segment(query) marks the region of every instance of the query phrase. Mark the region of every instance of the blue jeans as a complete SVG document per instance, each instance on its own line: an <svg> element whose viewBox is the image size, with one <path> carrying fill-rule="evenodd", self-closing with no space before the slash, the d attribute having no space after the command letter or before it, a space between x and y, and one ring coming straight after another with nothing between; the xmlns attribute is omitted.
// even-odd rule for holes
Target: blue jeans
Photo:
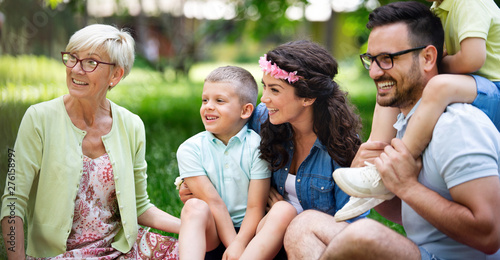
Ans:
<svg viewBox="0 0 500 260"><path fill-rule="evenodd" d="M419 246L419 248L421 256L421 260L445 260L440 258L439 258L432 254L422 247Z"/></svg>
<svg viewBox="0 0 500 260"><path fill-rule="evenodd" d="M485 112L495 125L500 132L500 82L492 82L485 78L475 75L470 75L475 78L477 89L477 96L472 104L484 112Z"/></svg>

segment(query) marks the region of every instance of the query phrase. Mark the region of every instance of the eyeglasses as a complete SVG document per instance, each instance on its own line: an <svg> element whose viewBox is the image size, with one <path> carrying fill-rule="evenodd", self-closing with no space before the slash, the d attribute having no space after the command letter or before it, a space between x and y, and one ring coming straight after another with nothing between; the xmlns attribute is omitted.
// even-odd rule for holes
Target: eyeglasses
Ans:
<svg viewBox="0 0 500 260"><path fill-rule="evenodd" d="M418 47L409 49L394 53L381 53L375 56L371 56L370 54L361 54L360 57L362 62L364 66L369 71L374 60L382 70L388 70L392 68L394 64L393 59L394 57L408 53L426 48L428 46L420 46L422 47Z"/></svg>
<svg viewBox="0 0 500 260"><path fill-rule="evenodd" d="M79 61L83 71L88 72L92 72L97 68L99 64L114 65L116 64L114 63L110 63L99 61L93 59L87 58L83 59L79 59L73 55L68 52L61 52L62 57L62 61L66 67L71 68L75 67L75 66Z"/></svg>

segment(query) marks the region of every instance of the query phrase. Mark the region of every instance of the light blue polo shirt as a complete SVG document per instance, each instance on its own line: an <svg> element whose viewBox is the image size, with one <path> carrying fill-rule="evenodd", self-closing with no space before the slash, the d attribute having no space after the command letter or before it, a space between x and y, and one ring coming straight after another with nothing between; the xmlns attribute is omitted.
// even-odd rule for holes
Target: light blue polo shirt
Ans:
<svg viewBox="0 0 500 260"><path fill-rule="evenodd" d="M235 227L240 227L246 212L249 186L251 179L263 179L272 177L267 162L259 158L261 152L258 148L260 144L260 136L245 125L239 132L229 140L227 146L208 131L201 132L190 138L181 144L177 152L177 157L180 176L184 178L198 176L207 176L210 180L226 205Z"/></svg>
<svg viewBox="0 0 500 260"><path fill-rule="evenodd" d="M500 141L500 135L490 119L482 112L473 105L457 103L448 106L446 110L439 119L434 129L432 139L422 155L423 166L418 178L418 182L449 200L453 200L448 189L461 184L479 178L499 175ZM443 259L487 259L487 255L477 250L453 240L437 229L419 215L406 203L402 202L402 218L407 237L417 244L436 256ZM398 131L397 138L402 138L409 119L419 104L418 102L405 119L402 113L398 116L398 120L394 126Z"/></svg>

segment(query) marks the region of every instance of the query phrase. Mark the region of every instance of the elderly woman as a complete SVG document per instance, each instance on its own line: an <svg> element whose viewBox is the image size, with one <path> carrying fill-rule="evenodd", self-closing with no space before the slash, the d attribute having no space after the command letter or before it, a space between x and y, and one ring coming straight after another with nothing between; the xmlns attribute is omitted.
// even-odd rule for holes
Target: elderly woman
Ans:
<svg viewBox="0 0 500 260"><path fill-rule="evenodd" d="M13 152L9 156L16 161L10 165L8 179L9 183L2 198L3 207L1 213L3 233L9 259L21 259L25 258L23 220L27 222L28 232L26 258L74 258L113 259L117 258L138 259L177 259L177 243L175 239L148 232L137 224L177 234L180 227L180 220L160 210L150 203L146 189L145 135L144 126L140 118L106 98L107 92L114 87L130 72L134 59L134 41L130 34L113 26L94 24L77 31L71 38L65 52L62 52L62 60L66 67L66 82L69 93L56 99L31 106L23 117Z"/></svg>

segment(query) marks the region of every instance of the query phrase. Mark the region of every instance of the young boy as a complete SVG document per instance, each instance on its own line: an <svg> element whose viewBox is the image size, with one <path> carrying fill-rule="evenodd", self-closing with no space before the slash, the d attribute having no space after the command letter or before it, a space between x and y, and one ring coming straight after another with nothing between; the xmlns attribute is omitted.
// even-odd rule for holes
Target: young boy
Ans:
<svg viewBox="0 0 500 260"><path fill-rule="evenodd" d="M259 158L260 136L246 126L256 104L258 92L256 81L249 72L239 67L228 66L215 69L206 77L203 89L200 114L206 130L190 138L179 147L177 154L180 176L185 182L195 197L186 202L181 213L181 226L179 236L179 251L181 259L203 259L206 252L216 249L221 242L226 247L224 255L230 258L238 259L255 234L258 223L264 217L270 186L270 172L267 162ZM215 256L211 257L221 259L223 255Z"/></svg>
<svg viewBox="0 0 500 260"><path fill-rule="evenodd" d="M431 9L440 18L444 28L445 45L446 51L441 62L440 73L449 73L438 75L430 80L423 92L421 103L409 123L407 131L402 140L414 158L417 159L430 141L434 127L442 113L450 103L471 103L486 113L500 131L500 71L497 67L500 62L500 10L493 0L478 0L474 1L460 0L429 0L434 2ZM392 193L385 188L374 165L364 162L369 166L361 168L346 168L335 171L333 175L338 185L348 194L359 198L352 198L351 200L369 200L360 198L378 198L378 204L393 197ZM380 141L390 144L391 139L395 137L395 130L392 126L395 122L399 109L391 107L381 107L377 103L373 118L372 130L369 141ZM363 55L365 66L380 66L384 55L374 58ZM375 206L356 201L363 206L355 209L348 207L343 208L343 213L350 212L354 214L365 211ZM367 185L360 181L361 174L367 181ZM393 57L393 66L397 66L397 57ZM351 214L341 214L349 219Z"/></svg>

